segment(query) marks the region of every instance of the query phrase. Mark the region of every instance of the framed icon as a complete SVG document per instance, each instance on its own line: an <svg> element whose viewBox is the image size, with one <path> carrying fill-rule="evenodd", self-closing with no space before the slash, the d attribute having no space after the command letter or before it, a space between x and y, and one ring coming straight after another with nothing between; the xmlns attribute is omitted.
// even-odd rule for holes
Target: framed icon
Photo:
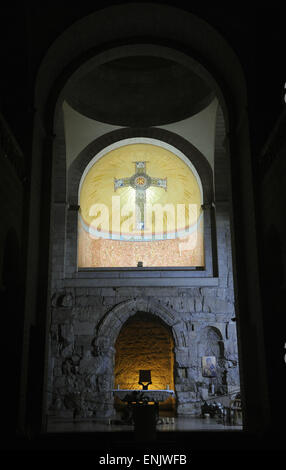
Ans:
<svg viewBox="0 0 286 470"><path fill-rule="evenodd" d="M216 371L216 357L214 356L203 356L202 359L202 376L205 377L211 377L209 378L215 377L217 376Z"/></svg>

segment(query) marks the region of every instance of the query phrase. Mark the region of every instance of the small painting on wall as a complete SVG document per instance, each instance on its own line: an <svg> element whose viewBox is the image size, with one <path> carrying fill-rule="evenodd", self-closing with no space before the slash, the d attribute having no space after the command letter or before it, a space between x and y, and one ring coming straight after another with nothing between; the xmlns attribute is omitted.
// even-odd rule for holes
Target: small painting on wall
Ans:
<svg viewBox="0 0 286 470"><path fill-rule="evenodd" d="M202 376L205 377L211 377L209 378L215 377L217 376L216 371L216 357L214 356L203 356L202 359Z"/></svg>

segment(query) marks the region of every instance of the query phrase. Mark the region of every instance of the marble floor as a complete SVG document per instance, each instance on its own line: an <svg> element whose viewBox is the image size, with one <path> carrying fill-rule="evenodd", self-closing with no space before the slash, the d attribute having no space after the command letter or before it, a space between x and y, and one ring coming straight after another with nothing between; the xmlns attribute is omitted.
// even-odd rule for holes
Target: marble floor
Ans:
<svg viewBox="0 0 286 470"><path fill-rule="evenodd" d="M166 422L157 425L157 431L161 432L196 431L242 431L242 425L225 425L221 423L215 418L187 417L178 417L174 419L174 423ZM86 420L70 421L62 421L49 419L50 420L47 426L47 432L58 433L65 432L129 432L134 430L133 425L112 424L107 421Z"/></svg>

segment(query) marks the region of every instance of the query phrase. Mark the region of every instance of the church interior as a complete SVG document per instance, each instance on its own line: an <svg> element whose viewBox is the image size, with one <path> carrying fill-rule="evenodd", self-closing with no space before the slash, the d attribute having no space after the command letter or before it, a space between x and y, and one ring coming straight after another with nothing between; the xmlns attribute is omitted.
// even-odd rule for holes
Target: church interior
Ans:
<svg viewBox="0 0 286 470"><path fill-rule="evenodd" d="M284 40L280 7L254 9L207 7L179 2L98 2L64 8L27 2L18 9L2 5L0 125L0 179L2 220L0 228L0 286L2 319L1 352L3 372L1 389L3 449L23 451L83 450L103 451L144 447L146 442L155 449L204 450L207 438L209 451L280 451L283 447L285 418L284 393L286 366L285 308L284 304L286 255L284 218L285 188L285 66L278 52Z"/></svg>

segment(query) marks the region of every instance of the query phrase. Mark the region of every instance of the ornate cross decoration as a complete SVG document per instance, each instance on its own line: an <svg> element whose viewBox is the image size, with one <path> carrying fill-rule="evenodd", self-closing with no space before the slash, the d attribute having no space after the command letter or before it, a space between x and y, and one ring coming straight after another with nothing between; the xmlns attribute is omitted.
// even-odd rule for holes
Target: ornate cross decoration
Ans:
<svg viewBox="0 0 286 470"><path fill-rule="evenodd" d="M150 186L162 188L167 190L167 178L161 179L163 178L150 177L146 172L146 161L139 161L135 163L135 174L130 177L122 178L118 179L114 179L114 188L115 192L118 188L126 187L130 187L134 188L136 192L136 196L135 200L136 208L135 217L137 230L144 230L144 222L145 218L144 213L144 208L146 201L146 191Z"/></svg>

